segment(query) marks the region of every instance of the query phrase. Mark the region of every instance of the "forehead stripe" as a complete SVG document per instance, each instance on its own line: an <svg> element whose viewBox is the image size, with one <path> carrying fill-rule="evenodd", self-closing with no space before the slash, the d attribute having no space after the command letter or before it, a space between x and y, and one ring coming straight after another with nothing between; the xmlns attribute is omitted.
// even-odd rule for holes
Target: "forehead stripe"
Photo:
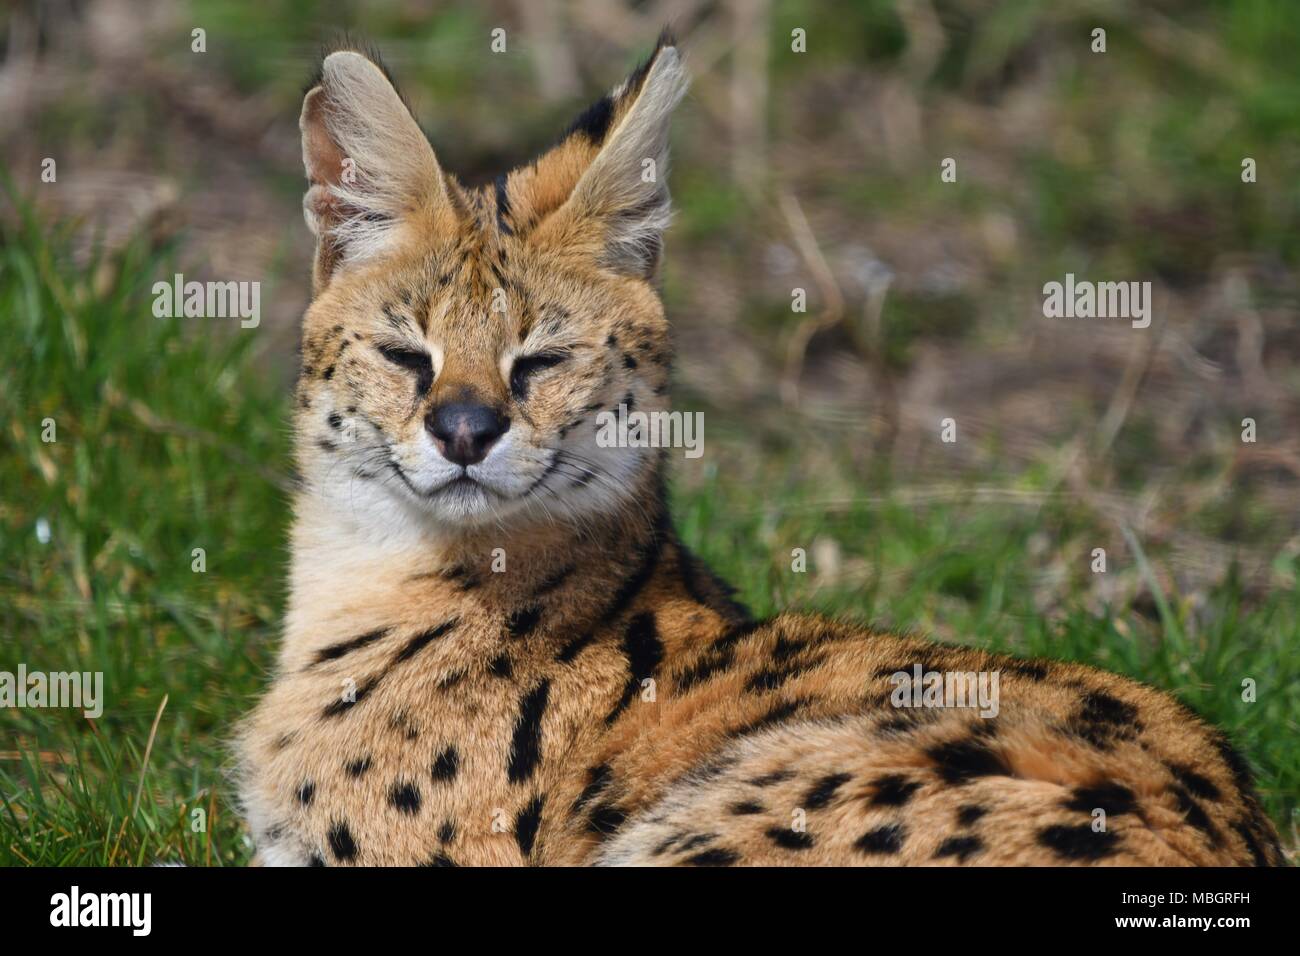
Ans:
<svg viewBox="0 0 1300 956"><path fill-rule="evenodd" d="M499 231L506 235L513 235L513 230L507 220L510 214L511 209L507 186L507 175L503 174L495 179L496 217Z"/></svg>

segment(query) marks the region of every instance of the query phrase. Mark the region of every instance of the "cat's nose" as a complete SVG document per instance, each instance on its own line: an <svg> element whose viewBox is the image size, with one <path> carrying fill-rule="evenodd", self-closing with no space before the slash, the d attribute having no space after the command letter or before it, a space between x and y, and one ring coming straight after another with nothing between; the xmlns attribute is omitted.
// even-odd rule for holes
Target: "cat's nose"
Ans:
<svg viewBox="0 0 1300 956"><path fill-rule="evenodd" d="M448 460L465 467L483 461L491 447L509 428L510 420L491 406L475 403L453 402L431 408L425 420L426 427L433 437L440 453Z"/></svg>

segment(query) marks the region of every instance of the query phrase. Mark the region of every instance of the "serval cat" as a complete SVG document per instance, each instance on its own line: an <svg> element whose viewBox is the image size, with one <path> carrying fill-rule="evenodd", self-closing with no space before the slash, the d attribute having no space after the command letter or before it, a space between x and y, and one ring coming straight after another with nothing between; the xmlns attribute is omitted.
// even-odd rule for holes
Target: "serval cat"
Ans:
<svg viewBox="0 0 1300 956"><path fill-rule="evenodd" d="M349 49L329 54L305 97L300 122L307 181L304 212L317 244L296 399L298 490L292 535L291 592L274 681L239 735L242 797L261 863L302 865L1281 864L1280 844L1253 791L1248 768L1222 735L1164 692L1076 663L1019 659L874 632L853 624L796 614L755 622L676 536L664 500L665 451L597 442L597 414L618 407L657 412L668 408L671 337L655 283L670 208L666 182L669 117L688 83L677 49L665 38L643 66L584 113L548 153L477 190L449 175L376 59ZM1001 675L997 717L959 706L897 707L898 693L917 665L928 675Z"/></svg>

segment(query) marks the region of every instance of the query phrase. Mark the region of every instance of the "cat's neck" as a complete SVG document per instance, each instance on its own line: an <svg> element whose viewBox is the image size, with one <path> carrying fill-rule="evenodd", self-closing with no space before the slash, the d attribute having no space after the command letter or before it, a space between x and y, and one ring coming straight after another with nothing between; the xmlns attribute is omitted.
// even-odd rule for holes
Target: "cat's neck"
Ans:
<svg viewBox="0 0 1300 956"><path fill-rule="evenodd" d="M386 624L393 608L408 604L413 594L426 592L433 583L473 587L478 599L504 607L519 603L520 596L546 590L562 577L567 587L608 589L609 568L623 565L667 534L669 524L658 473L646 474L641 487L629 490L629 505L611 514L528 521L502 527L486 525L470 529L439 528L399 502L362 512L307 489L295 501L286 638L332 630L338 620L351 620L361 626Z"/></svg>

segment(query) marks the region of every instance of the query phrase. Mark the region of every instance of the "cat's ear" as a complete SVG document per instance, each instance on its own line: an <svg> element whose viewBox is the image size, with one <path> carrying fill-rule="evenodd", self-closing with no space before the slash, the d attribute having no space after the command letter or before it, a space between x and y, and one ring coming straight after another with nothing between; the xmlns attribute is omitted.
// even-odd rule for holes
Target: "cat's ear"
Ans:
<svg viewBox="0 0 1300 956"><path fill-rule="evenodd" d="M322 63L319 76L306 93L300 118L304 164L309 185L304 198L304 216L318 243L312 286L317 294L338 270L381 257L401 243L412 230L427 225L440 208L450 206L448 185L427 140L383 69L359 52L345 50L329 54Z"/></svg>
<svg viewBox="0 0 1300 956"><path fill-rule="evenodd" d="M662 235L671 217L667 181L669 127L672 112L688 86L687 74L671 38L666 33L650 58L622 84L580 116L560 143L531 166L515 172L498 189L498 209L503 188L515 219L527 228L536 227L535 241L578 254L592 255L600 266L621 274L649 278L656 272L662 246Z"/></svg>

